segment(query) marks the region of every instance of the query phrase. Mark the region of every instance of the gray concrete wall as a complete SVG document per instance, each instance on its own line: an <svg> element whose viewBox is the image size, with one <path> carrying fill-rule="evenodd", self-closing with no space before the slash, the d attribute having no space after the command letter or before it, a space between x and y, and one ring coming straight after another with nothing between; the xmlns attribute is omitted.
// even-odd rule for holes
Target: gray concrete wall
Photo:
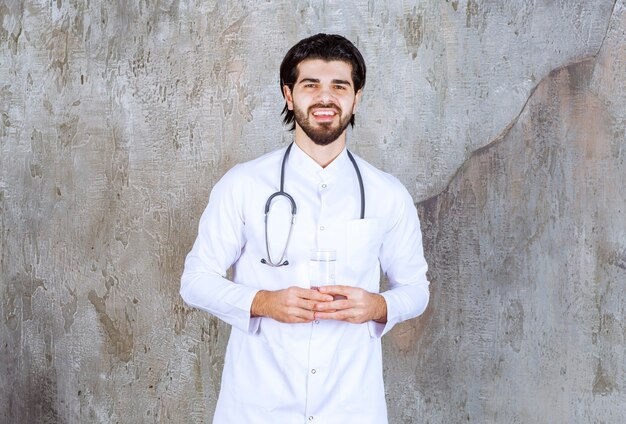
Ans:
<svg viewBox="0 0 626 424"><path fill-rule="evenodd" d="M3 1L0 7L0 422L14 423L208 423L216 402L228 327L214 319L184 306L178 295L179 277L211 186L231 166L282 145L291 137L281 127L277 69L285 50L302 37L321 31L342 33L359 45L370 68L356 128L349 137L352 150L401 179L414 197L422 219L432 287L432 303L424 316L401 325L385 337L386 379L391 423L621 423L626 415L625 373L626 221L626 6L625 0L491 1L173 1Z"/></svg>

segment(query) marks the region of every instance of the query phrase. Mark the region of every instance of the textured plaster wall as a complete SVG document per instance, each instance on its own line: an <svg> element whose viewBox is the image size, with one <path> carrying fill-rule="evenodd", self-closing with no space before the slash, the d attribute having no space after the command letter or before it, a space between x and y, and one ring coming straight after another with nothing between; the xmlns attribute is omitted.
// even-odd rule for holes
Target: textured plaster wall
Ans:
<svg viewBox="0 0 626 424"><path fill-rule="evenodd" d="M620 423L626 415L625 324L626 270L626 6L625 0L497 1L141 1L0 1L0 421L10 423L200 423L210 421L217 395L228 328L207 315L185 307L177 294L183 260L195 236L197 222L214 182L233 165L283 145L290 137L281 127L277 68L286 49L303 37L321 31L342 33L359 45L369 67L364 99L350 141L351 149L402 180L413 195L422 218L433 296L425 316L403 324L385 337L386 377L391 423Z"/></svg>

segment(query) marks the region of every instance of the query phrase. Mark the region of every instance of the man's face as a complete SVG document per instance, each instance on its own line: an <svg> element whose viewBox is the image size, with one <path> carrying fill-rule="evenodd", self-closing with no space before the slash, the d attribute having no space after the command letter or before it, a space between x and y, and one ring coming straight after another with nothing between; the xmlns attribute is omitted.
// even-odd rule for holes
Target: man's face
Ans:
<svg viewBox="0 0 626 424"><path fill-rule="evenodd" d="M319 59L310 59L301 61L297 68L298 76L291 90L287 86L283 87L289 110L293 110L296 123L296 132L300 128L313 142L319 145L327 145L338 139L344 132L347 127L359 101L361 92L355 93L352 78L352 66L348 62L340 61L326 61Z"/></svg>

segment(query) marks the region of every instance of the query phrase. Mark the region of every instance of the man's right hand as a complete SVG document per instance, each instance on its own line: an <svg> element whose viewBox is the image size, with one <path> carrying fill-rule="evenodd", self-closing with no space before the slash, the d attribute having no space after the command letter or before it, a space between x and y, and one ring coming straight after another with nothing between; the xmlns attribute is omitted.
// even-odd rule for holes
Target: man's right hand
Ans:
<svg viewBox="0 0 626 424"><path fill-rule="evenodd" d="M292 286L286 289L271 291L262 290L257 293L253 300L251 307L251 317L269 317L277 321L285 323L305 323L314 321L314 307L316 303L323 302L333 301L333 296L321 293L316 290Z"/></svg>

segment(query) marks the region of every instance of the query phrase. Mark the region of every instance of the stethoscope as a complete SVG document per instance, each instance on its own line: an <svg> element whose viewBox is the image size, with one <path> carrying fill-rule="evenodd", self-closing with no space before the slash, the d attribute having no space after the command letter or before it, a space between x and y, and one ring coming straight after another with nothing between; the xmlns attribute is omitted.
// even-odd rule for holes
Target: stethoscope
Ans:
<svg viewBox="0 0 626 424"><path fill-rule="evenodd" d="M267 256L268 259L261 259L261 263L274 267L287 266L289 263L285 258L296 217L297 208L296 203L291 195L284 191L284 181L286 161L288 157L293 144L293 142L287 147L282 160L280 180L280 190L274 193L268 197L264 210L265 216L265 241ZM268 216L273 199L281 196L287 198L291 205L291 219L290 226L285 246L279 260L275 262L271 258L268 235ZM360 219L364 219L365 205L365 197L363 181L359 168L354 158L350 152L346 150L348 156L355 170L359 184L361 204Z"/></svg>

